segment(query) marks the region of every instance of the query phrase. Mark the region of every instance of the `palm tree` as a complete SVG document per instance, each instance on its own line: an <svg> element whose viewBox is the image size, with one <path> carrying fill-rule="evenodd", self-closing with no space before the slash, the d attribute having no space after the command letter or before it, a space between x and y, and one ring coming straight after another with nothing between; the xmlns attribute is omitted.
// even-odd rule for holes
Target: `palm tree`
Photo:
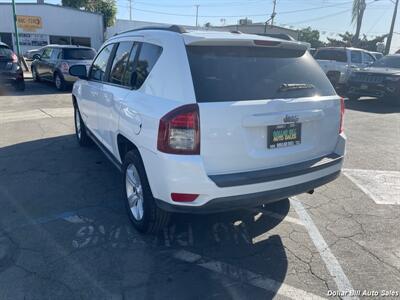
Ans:
<svg viewBox="0 0 400 300"><path fill-rule="evenodd" d="M365 0L353 0L352 17L352 23L356 23L356 31L352 40L353 44L357 44L358 43L364 14L367 5Z"/></svg>

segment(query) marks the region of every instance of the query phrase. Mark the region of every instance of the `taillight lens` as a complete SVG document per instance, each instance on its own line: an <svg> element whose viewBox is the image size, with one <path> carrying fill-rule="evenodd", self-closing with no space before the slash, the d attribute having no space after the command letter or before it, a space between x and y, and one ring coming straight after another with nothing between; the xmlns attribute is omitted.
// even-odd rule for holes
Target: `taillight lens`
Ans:
<svg viewBox="0 0 400 300"><path fill-rule="evenodd" d="M157 149L162 152L173 154L177 154L196 155L200 154L200 122L198 104L189 104L177 108L162 117L159 124L159 128L157 145Z"/></svg>
<svg viewBox="0 0 400 300"><path fill-rule="evenodd" d="M344 130L344 117L345 109L344 98L340 98L340 122L339 133L342 133Z"/></svg>
<svg viewBox="0 0 400 300"><path fill-rule="evenodd" d="M14 53L12 53L11 58L12 58L12 62L14 63L18 63L18 58L16 54Z"/></svg>
<svg viewBox="0 0 400 300"><path fill-rule="evenodd" d="M61 62L60 69L63 74L64 73L69 73L69 64L65 62L63 62L62 64Z"/></svg>

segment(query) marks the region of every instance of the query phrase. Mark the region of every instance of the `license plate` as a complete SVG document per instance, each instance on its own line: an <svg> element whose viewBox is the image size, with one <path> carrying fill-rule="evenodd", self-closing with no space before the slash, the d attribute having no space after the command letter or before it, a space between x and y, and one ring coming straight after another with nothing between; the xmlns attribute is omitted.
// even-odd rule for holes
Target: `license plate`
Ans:
<svg viewBox="0 0 400 300"><path fill-rule="evenodd" d="M364 84L363 83L360 87L360 89L365 90L367 90L368 89L368 85Z"/></svg>
<svg viewBox="0 0 400 300"><path fill-rule="evenodd" d="M268 126L268 137L267 146L269 149L286 147L291 146L297 145L301 143L301 123L287 123L289 124L284 124Z"/></svg>

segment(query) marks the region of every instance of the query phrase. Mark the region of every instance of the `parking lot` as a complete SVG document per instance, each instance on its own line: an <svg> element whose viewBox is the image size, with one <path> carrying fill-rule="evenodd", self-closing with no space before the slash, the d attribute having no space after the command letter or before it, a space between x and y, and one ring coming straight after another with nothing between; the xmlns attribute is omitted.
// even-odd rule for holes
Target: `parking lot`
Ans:
<svg viewBox="0 0 400 300"><path fill-rule="evenodd" d="M51 84L35 83L28 79L25 92L10 92L0 98L0 299L270 299L310 299L333 298L355 299L370 296L376 296L395 299L400 297L400 108L389 106L373 99L346 102L345 129L348 139L345 167L339 179L315 191L313 195L305 194L260 208L237 212L211 215L175 215L169 227L155 236L138 234L131 225L121 199L122 183L118 172L96 147L79 148L74 135L73 116L70 92L58 93Z"/></svg>

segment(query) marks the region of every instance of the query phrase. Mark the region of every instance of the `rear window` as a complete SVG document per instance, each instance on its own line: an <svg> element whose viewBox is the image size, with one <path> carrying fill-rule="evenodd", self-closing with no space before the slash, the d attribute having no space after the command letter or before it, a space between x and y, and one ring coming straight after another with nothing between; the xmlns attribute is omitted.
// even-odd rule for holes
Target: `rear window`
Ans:
<svg viewBox="0 0 400 300"><path fill-rule="evenodd" d="M296 50L259 47L235 46L188 46L187 50L197 101L202 102L236 101L266 99L310 97L318 95L322 96L335 95L334 90L326 76L319 66L308 52ZM308 88L290 89L281 89L286 85L302 85Z"/></svg>
<svg viewBox="0 0 400 300"><path fill-rule="evenodd" d="M4 46L0 46L0 57L4 57L9 58L11 57L13 53L12 50Z"/></svg>
<svg viewBox="0 0 400 300"><path fill-rule="evenodd" d="M63 49L63 58L66 60L92 60L95 56L95 51L91 49Z"/></svg>
<svg viewBox="0 0 400 300"><path fill-rule="evenodd" d="M327 49L325 50L318 50L314 57L316 58L314 59L325 60L330 60L340 62L347 62L347 56L346 51L342 50L337 50Z"/></svg>

